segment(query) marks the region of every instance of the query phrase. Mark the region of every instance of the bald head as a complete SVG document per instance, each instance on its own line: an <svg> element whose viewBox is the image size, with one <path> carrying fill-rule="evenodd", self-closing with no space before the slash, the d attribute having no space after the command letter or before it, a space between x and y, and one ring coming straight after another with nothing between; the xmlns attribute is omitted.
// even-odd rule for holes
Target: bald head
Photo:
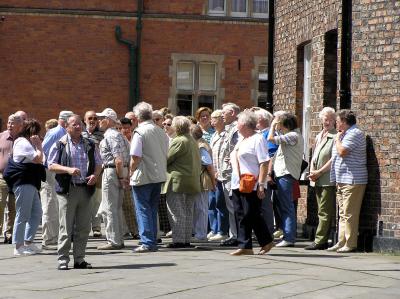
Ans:
<svg viewBox="0 0 400 299"><path fill-rule="evenodd" d="M18 111L14 113L15 116L19 116L23 121L26 121L28 118L28 114L26 112L22 111Z"/></svg>

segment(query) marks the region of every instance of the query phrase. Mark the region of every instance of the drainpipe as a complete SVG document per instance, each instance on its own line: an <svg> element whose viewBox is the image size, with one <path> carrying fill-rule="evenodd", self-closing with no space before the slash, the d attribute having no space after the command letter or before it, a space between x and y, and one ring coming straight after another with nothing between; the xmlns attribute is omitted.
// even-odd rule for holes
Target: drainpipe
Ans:
<svg viewBox="0 0 400 299"><path fill-rule="evenodd" d="M266 108L269 112L273 113L273 98L274 78L274 37L275 29L274 31L275 20L274 9L275 5L274 4L275 0L269 0L269 12L268 35L268 78L267 97Z"/></svg>
<svg viewBox="0 0 400 299"><path fill-rule="evenodd" d="M118 24L115 28L115 34L117 41L127 46L128 46L129 52L129 98L128 107L127 111L131 111L133 107L134 106L135 106L137 102L136 93L137 84L135 83L139 80L136 80L137 72L137 65L136 56L137 48L134 42L129 40L123 39L122 36L122 32L121 28Z"/></svg>
<svg viewBox="0 0 400 299"><path fill-rule="evenodd" d="M347 109L351 108L351 54L352 32L352 0L342 0L342 26L341 49L341 67L340 90L340 109Z"/></svg>
<svg viewBox="0 0 400 299"><path fill-rule="evenodd" d="M141 54L141 44L142 28L143 26L142 21L142 17L144 10L144 1L142 0L138 0L137 3L137 13L136 34L136 43L137 47L136 54L137 67L136 68L136 91L135 98L137 102L139 101L140 97L140 76Z"/></svg>

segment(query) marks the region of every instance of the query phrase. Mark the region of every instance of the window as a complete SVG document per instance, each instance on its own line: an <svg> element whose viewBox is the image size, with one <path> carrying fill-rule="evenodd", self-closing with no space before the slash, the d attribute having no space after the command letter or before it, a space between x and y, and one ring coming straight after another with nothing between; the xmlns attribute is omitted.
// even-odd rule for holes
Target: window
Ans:
<svg viewBox="0 0 400 299"><path fill-rule="evenodd" d="M232 0L231 9L231 14L232 16L245 17L247 16L247 0Z"/></svg>
<svg viewBox="0 0 400 299"><path fill-rule="evenodd" d="M266 106L267 100L268 80L268 71L267 64L260 64L258 68L258 98L257 103L258 101L258 106L261 107L265 108Z"/></svg>
<svg viewBox="0 0 400 299"><path fill-rule="evenodd" d="M177 68L177 81L176 79L177 85L177 89L186 90L193 90L194 86L194 79L193 75L194 69L194 64L191 62L179 62Z"/></svg>
<svg viewBox="0 0 400 299"><path fill-rule="evenodd" d="M209 0L209 12L210 14L221 15L221 14L224 15L225 13L225 0Z"/></svg>
<svg viewBox="0 0 400 299"><path fill-rule="evenodd" d="M252 8L253 16L256 17L268 17L268 7L269 1L267 0L252 0Z"/></svg>
<svg viewBox="0 0 400 299"><path fill-rule="evenodd" d="M268 18L269 0L208 0L208 11L209 15L220 16L245 17Z"/></svg>
<svg viewBox="0 0 400 299"><path fill-rule="evenodd" d="M203 106L208 107L214 110L216 105L217 85L217 64L213 62L201 61L178 61L176 65L176 94L175 98L176 104L176 115L193 115L198 108Z"/></svg>
<svg viewBox="0 0 400 299"><path fill-rule="evenodd" d="M215 91L216 89L216 67L214 63L200 63L199 66L199 90L208 91Z"/></svg>

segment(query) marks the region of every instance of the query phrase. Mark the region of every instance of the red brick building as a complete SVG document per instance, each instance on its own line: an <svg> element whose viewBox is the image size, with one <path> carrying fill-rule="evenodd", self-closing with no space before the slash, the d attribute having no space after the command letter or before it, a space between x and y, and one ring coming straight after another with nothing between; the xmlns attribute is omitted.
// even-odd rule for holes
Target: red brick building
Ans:
<svg viewBox="0 0 400 299"><path fill-rule="evenodd" d="M317 115L324 105L338 108L350 108L357 113L359 127L367 134L369 181L361 212L360 221L359 248L369 250L400 251L400 161L399 157L400 129L400 1L382 1L360 0L347 1L327 0L321 1L311 0L275 0L274 98L275 109L282 109L296 112L302 124L303 133L308 141L305 150L309 152L312 140L321 128ZM315 202L311 195L300 201L299 221L306 224L305 228L309 229L316 225Z"/></svg>
<svg viewBox="0 0 400 299"><path fill-rule="evenodd" d="M0 55L0 90L1 94L0 113L3 123L9 114L18 109L22 109L42 121L58 116L58 111L66 109L82 114L90 108L99 111L107 107L113 107L120 115L132 107L134 101L139 99L148 101L158 108L168 105L174 112L185 114L194 112L200 104L218 108L225 101L234 101L243 106L254 106L264 94L259 92L259 77L265 81L268 32L268 0L238 1L234 0L142 1L104 1L98 0L76 1L28 1L0 0ZM115 32L116 26L120 26L122 33L121 38L132 42L134 50L139 49L139 54L133 57L132 66L138 65L138 85L135 79L129 81L130 52L127 46L117 40Z"/></svg>

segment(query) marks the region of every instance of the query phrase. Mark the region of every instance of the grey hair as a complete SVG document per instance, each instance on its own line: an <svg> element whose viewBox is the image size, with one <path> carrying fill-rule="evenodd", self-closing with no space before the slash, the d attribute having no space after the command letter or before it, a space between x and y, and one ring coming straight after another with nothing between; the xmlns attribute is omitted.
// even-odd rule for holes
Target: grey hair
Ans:
<svg viewBox="0 0 400 299"><path fill-rule="evenodd" d="M240 107L236 104L229 102L230 103L226 103L222 105L222 110L224 110L228 109L233 111L235 115L238 115L240 112Z"/></svg>
<svg viewBox="0 0 400 299"><path fill-rule="evenodd" d="M19 123L22 123L23 122L23 118L18 115L14 114L11 114L10 116L9 114L8 121Z"/></svg>
<svg viewBox="0 0 400 299"><path fill-rule="evenodd" d="M152 113L152 118L159 117L163 119L164 119L164 117L162 113L158 110L154 110Z"/></svg>
<svg viewBox="0 0 400 299"><path fill-rule="evenodd" d="M211 118L218 118L222 117L222 110L220 109L213 111L211 115Z"/></svg>
<svg viewBox="0 0 400 299"><path fill-rule="evenodd" d="M331 107L324 107L319 113L319 118L322 119L324 115L325 116L330 116L333 118L331 119L336 119L336 114L335 110Z"/></svg>
<svg viewBox="0 0 400 299"><path fill-rule="evenodd" d="M256 130L258 119L255 113L249 110L245 110L238 115L238 123L239 121L249 128Z"/></svg>
<svg viewBox="0 0 400 299"><path fill-rule="evenodd" d="M196 124L192 124L190 127L190 132L192 136L195 140L199 140L203 136L203 132L200 126Z"/></svg>
<svg viewBox="0 0 400 299"><path fill-rule="evenodd" d="M190 127L192 123L187 117L183 116L177 116L173 118L172 122L172 126L175 130L177 135L182 135L190 133Z"/></svg>
<svg viewBox="0 0 400 299"><path fill-rule="evenodd" d="M273 118L273 115L271 113L264 109L260 108L260 109L254 111L254 112L259 119L261 119L266 120L269 124Z"/></svg>
<svg viewBox="0 0 400 299"><path fill-rule="evenodd" d="M143 102L139 102L133 109L133 111L138 120L143 121L152 120L153 112L152 105L148 104L150 103L145 102L141 101Z"/></svg>
<svg viewBox="0 0 400 299"><path fill-rule="evenodd" d="M286 111L280 110L273 113L274 117L279 118L288 112Z"/></svg>

